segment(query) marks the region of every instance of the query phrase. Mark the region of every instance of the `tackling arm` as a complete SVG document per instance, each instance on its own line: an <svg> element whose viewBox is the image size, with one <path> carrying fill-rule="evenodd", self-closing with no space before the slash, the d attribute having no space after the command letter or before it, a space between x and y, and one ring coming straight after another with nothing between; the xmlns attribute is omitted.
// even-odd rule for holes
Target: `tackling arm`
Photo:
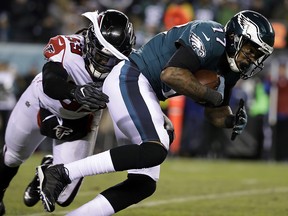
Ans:
<svg viewBox="0 0 288 216"><path fill-rule="evenodd" d="M88 109L92 111L105 108L109 100L108 96L101 91L101 87L102 83L88 83L84 85L80 85L78 86L67 81L68 74L64 68L63 68L61 63L49 62L44 65L43 70L43 90L45 94L54 99L59 100L68 99L77 101L79 104L83 105Z"/></svg>
<svg viewBox="0 0 288 216"><path fill-rule="evenodd" d="M43 81L42 79L44 93L48 95L50 97L57 100L69 99L73 99L72 95L71 94L72 89L76 89L76 85L71 83L67 82L68 74L64 68L63 67L61 63L55 62L47 62L43 67Z"/></svg>

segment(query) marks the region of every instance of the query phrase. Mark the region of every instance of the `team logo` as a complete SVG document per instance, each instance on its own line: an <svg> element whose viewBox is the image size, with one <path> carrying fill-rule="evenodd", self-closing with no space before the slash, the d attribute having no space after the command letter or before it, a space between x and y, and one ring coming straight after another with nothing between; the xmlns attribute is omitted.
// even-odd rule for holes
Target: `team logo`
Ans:
<svg viewBox="0 0 288 216"><path fill-rule="evenodd" d="M55 53L55 50L52 44L48 44L44 49L44 53L47 53L45 52L50 53Z"/></svg>
<svg viewBox="0 0 288 216"><path fill-rule="evenodd" d="M192 48L199 57L204 58L206 55L206 50L204 45L202 41L196 34L192 32L190 35L189 40L189 41L191 44Z"/></svg>
<svg viewBox="0 0 288 216"><path fill-rule="evenodd" d="M58 139L60 140L64 137L62 136L67 136L71 134L72 132L73 134L73 130L70 128L65 127L61 125L58 125L52 129L55 130L55 134L57 138Z"/></svg>
<svg viewBox="0 0 288 216"><path fill-rule="evenodd" d="M247 17L246 17L241 13L240 13L237 20L241 28L243 29L244 33L247 33L248 28L249 30L249 32L253 34L251 36L257 37L257 33L259 33L259 29L257 25L251 20Z"/></svg>
<svg viewBox="0 0 288 216"><path fill-rule="evenodd" d="M262 38L257 35L261 35L260 30L257 24L251 20L247 17L246 17L241 13L240 13L237 19L238 23L243 30L243 35L246 35L253 41L257 44L261 45L260 48L261 51L265 53L270 54L273 52L273 47L270 46L262 40ZM249 33L248 31L249 29Z"/></svg>

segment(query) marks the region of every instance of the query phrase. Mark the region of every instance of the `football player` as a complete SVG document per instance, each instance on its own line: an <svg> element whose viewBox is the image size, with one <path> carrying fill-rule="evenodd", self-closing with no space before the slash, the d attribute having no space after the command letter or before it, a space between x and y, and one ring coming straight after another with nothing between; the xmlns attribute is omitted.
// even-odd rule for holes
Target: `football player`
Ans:
<svg viewBox="0 0 288 216"><path fill-rule="evenodd" d="M135 42L135 37L133 27L127 16L118 10L107 10L98 14L98 12L88 12L83 14L91 23L88 28L84 29L73 35L59 35L52 38L44 49L44 55L48 62L43 67L42 72L37 75L19 100L10 117L6 131L4 148L0 155L0 216L6 212L3 202L4 193L12 179L16 174L21 164L29 158L42 141L48 137L53 140L53 158L49 156L43 158L43 167L51 164L53 159L55 163L65 163L84 158L93 153L100 117L109 99L101 90L104 79L111 70L120 60L127 59ZM71 183L56 201L61 206L66 206L70 204L76 195L82 181L81 177ZM33 206L40 200L37 188L37 179L35 178L28 187L24 195L24 203L28 206ZM96 22L98 28L94 28Z"/></svg>
<svg viewBox="0 0 288 216"><path fill-rule="evenodd" d="M225 26L213 21L192 21L180 26L176 26L166 32L157 35L137 51L130 53L129 60L122 61L115 66L104 81L103 92L109 96L108 108L113 121L117 138L120 144L125 144L75 162L51 166L45 170L41 166L37 167L40 184L41 197L45 209L50 212L55 209L55 202L62 189L75 180L88 175L94 175L118 171L128 170L128 176L126 180L103 191L94 199L68 214L69 216L88 215L107 216L115 213L152 195L156 189L156 183L159 178L160 170L160 165L166 158L171 140L165 128L165 121L158 101L177 95L184 95L198 101L205 101L205 115L211 123L218 127L231 128L236 134L240 134L247 122L247 117L244 106L236 113L237 117L232 112L229 106L229 99L232 88L240 78L246 80L262 70L264 60L272 54L274 42L274 31L268 20L259 13L247 10L237 13ZM221 75L220 84L216 91L200 84L193 74L200 69L210 69Z"/></svg>

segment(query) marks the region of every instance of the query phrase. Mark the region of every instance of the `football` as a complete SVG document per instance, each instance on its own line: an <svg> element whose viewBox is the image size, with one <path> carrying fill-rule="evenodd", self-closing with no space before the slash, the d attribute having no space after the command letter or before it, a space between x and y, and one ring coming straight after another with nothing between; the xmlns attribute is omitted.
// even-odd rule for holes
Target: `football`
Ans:
<svg viewBox="0 0 288 216"><path fill-rule="evenodd" d="M219 75L215 71L204 69L202 69L193 74L196 78L201 84L206 86L212 89L216 90L218 87L220 83Z"/></svg>

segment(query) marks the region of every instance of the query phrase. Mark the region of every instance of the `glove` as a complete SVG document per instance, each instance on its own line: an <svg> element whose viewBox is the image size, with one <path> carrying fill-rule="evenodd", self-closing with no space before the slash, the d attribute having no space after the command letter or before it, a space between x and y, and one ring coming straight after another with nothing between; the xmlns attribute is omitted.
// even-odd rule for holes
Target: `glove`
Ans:
<svg viewBox="0 0 288 216"><path fill-rule="evenodd" d="M106 94L101 91L101 85L97 83L87 83L87 84L80 86L78 86L74 89L73 89L71 93L77 102L85 107L90 110L97 110L106 108L106 103L110 102L109 101L109 97Z"/></svg>
<svg viewBox="0 0 288 216"><path fill-rule="evenodd" d="M219 79L220 83L217 89L217 93L218 92L221 94L222 98L222 103L224 99L224 95L225 83L225 78L223 76L219 76Z"/></svg>
<svg viewBox="0 0 288 216"><path fill-rule="evenodd" d="M240 99L239 105L238 109L236 113L236 118L235 123L233 127L233 131L232 133L231 140L233 140L235 139L237 135L241 134L244 129L245 128L247 124L248 118L245 108L244 104L244 100L242 99Z"/></svg>
<svg viewBox="0 0 288 216"><path fill-rule="evenodd" d="M163 113L164 123L164 127L166 130L169 136L169 144L171 145L174 140L175 136L174 129L174 127L170 119Z"/></svg>

